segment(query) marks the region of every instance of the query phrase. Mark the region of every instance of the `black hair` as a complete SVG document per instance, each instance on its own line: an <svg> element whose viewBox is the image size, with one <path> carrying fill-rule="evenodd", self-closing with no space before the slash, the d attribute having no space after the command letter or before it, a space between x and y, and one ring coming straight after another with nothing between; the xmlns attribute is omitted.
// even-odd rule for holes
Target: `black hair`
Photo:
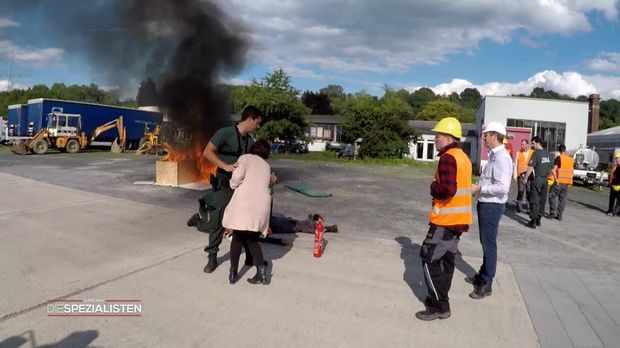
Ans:
<svg viewBox="0 0 620 348"><path fill-rule="evenodd" d="M561 153L566 151L566 146L563 144L560 144L558 147L560 153L561 151Z"/></svg>
<svg viewBox="0 0 620 348"><path fill-rule="evenodd" d="M542 144L543 141L542 140L539 136L535 136L531 139L532 143L536 142L534 143Z"/></svg>
<svg viewBox="0 0 620 348"><path fill-rule="evenodd" d="M249 118L253 119L260 118L258 117L263 118L263 113L256 107L252 105L245 107L243 111L242 112L240 121L243 121Z"/></svg>

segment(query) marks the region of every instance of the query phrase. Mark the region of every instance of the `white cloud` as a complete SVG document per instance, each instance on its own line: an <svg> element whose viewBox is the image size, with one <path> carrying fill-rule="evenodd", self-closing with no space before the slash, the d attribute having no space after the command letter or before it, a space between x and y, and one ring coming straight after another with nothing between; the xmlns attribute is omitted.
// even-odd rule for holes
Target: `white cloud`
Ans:
<svg viewBox="0 0 620 348"><path fill-rule="evenodd" d="M59 48L50 48L30 50L16 45L12 42L8 40L0 40L0 59L13 59L18 62L39 66L59 60L64 56L64 50Z"/></svg>
<svg viewBox="0 0 620 348"><path fill-rule="evenodd" d="M525 80L514 83L502 82L490 82L482 84L474 84L466 80L460 79L454 79L448 83L443 83L433 87L429 87L437 94L450 94L453 92L461 93L465 88L477 88L482 95L501 95L524 94L529 95L534 88L541 87L547 90L552 90L558 93L576 97L580 95L588 95L592 93L600 93L602 98L607 99L613 98L620 99L620 77L612 77L600 75L587 76L574 72L566 72L559 74L554 71L548 70L536 74ZM413 91L420 88L422 86L414 86L406 89Z"/></svg>
<svg viewBox="0 0 620 348"><path fill-rule="evenodd" d="M8 90L9 88L9 81L7 80L0 80L0 92L3 92Z"/></svg>
<svg viewBox="0 0 620 348"><path fill-rule="evenodd" d="M620 72L620 52L603 52L596 58L588 60L586 63L589 68L594 71L601 72Z"/></svg>
<svg viewBox="0 0 620 348"><path fill-rule="evenodd" d="M19 24L9 19L4 17L0 17L0 29L2 29L8 27L12 27L19 26Z"/></svg>
<svg viewBox="0 0 620 348"><path fill-rule="evenodd" d="M527 33L521 41L530 47L538 45L539 35L556 34L568 36L578 32L586 32L592 30L587 14L594 12L603 14L609 21L617 18L616 0L568 0L564 1L544 0L515 1L511 0L395 0L388 2L369 0L344 1L328 0L303 1L299 0L217 0L226 13L246 23L252 32L253 45L250 57L258 59L257 63L272 66L280 62L286 62L292 66L317 66L325 72L403 72L418 64L438 64L447 59L448 55L476 50L481 40L491 40L501 44L510 42L517 31Z"/></svg>

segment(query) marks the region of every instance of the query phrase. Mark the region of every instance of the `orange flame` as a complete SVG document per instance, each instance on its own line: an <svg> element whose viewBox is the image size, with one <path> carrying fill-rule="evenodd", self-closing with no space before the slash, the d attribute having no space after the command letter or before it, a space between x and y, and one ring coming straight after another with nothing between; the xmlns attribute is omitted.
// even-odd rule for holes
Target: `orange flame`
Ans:
<svg viewBox="0 0 620 348"><path fill-rule="evenodd" d="M161 160L164 161L182 161L191 160L196 162L197 169L202 183L209 184L211 174L215 173L216 167L207 160L203 155L203 151L206 145L205 141L200 140L193 142L192 147L186 148L176 148L169 144L164 142L162 145L167 153Z"/></svg>

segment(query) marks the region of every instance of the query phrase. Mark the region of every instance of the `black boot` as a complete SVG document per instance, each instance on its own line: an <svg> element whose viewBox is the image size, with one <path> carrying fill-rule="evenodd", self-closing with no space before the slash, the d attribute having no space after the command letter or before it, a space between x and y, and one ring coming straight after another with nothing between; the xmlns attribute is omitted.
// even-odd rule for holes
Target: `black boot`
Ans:
<svg viewBox="0 0 620 348"><path fill-rule="evenodd" d="M536 227L536 220L531 220L527 223L527 227L529 227L533 229L537 228Z"/></svg>
<svg viewBox="0 0 620 348"><path fill-rule="evenodd" d="M336 233L338 232L338 226L336 225L332 225L334 226L326 226L325 228L325 232Z"/></svg>
<svg viewBox="0 0 620 348"><path fill-rule="evenodd" d="M482 284L475 286L474 285L474 290L473 292L469 294L470 298L475 299L481 299L485 297L490 296L492 293L492 283L490 282L487 284Z"/></svg>
<svg viewBox="0 0 620 348"><path fill-rule="evenodd" d="M203 271L206 273L211 273L216 269L218 265L217 260L217 254L215 253L213 253L208 255L208 262Z"/></svg>
<svg viewBox="0 0 620 348"><path fill-rule="evenodd" d="M234 284L237 282L238 278L237 279L238 271L231 268L229 272L229 282L230 284Z"/></svg>
<svg viewBox="0 0 620 348"><path fill-rule="evenodd" d="M259 265L261 266L257 266L257 272L255 276L251 278L248 278L247 281L252 284L267 284L266 267L265 265Z"/></svg>
<svg viewBox="0 0 620 348"><path fill-rule="evenodd" d="M200 213L196 213L190 217L187 222L187 226L189 227L196 226L197 224L201 219L201 218L199 214Z"/></svg>
<svg viewBox="0 0 620 348"><path fill-rule="evenodd" d="M536 226L539 226L540 228L541 224L541 217L539 216L536 220Z"/></svg>

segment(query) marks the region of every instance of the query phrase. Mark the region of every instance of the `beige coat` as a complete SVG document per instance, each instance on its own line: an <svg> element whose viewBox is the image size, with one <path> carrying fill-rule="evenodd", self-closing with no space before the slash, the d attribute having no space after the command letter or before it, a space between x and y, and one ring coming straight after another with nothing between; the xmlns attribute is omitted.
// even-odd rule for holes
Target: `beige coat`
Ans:
<svg viewBox="0 0 620 348"><path fill-rule="evenodd" d="M266 235L269 227L270 211L271 206L270 183L271 170L269 164L259 156L251 154L246 154L239 157L238 162L238 166L233 172L230 181L230 186L234 191L232 198L225 210L222 222L223 227L235 230L244 230L258 232Z"/></svg>

